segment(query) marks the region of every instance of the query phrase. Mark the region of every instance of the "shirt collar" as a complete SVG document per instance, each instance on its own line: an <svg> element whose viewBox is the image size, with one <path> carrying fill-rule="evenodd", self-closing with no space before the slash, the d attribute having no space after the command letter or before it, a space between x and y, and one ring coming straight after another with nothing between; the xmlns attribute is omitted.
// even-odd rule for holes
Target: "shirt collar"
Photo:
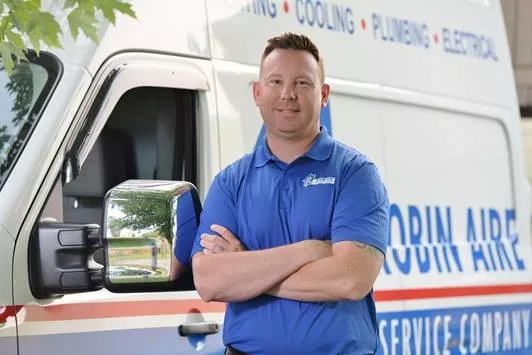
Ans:
<svg viewBox="0 0 532 355"><path fill-rule="evenodd" d="M275 158L271 152L267 144L266 137L265 135L262 141L262 142L255 152L255 167L262 167L268 163L270 161L275 159Z"/></svg>
<svg viewBox="0 0 532 355"><path fill-rule="evenodd" d="M334 139L329 135L326 126L320 126L320 133L307 152L302 155L305 157L319 161L325 161L331 156L334 145ZM255 167L261 167L265 165L270 161L278 160L271 152L267 144L266 136L264 136L263 142L257 149L255 153Z"/></svg>
<svg viewBox="0 0 532 355"><path fill-rule="evenodd" d="M307 157L314 160L320 161L324 161L330 158L334 145L334 139L329 135L326 126L320 126L320 133L318 137L307 152L303 156Z"/></svg>

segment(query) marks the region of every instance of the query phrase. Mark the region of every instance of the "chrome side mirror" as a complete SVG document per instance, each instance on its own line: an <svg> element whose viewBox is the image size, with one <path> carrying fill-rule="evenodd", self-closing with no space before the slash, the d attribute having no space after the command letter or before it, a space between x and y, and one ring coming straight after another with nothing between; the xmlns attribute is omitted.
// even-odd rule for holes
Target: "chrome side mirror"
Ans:
<svg viewBox="0 0 532 355"><path fill-rule="evenodd" d="M171 290L179 289L179 276L189 270L189 258L199 222L201 207L196 188L188 182L149 180L128 180L111 189L106 195L104 205L104 219L102 229L105 258L106 262L104 284L107 289L113 292L133 292Z"/></svg>

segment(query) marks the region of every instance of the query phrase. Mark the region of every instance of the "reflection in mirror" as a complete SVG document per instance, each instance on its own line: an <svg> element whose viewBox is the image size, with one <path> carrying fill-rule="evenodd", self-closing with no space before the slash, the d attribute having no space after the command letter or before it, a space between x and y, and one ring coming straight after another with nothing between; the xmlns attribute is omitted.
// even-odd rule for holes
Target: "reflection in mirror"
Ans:
<svg viewBox="0 0 532 355"><path fill-rule="evenodd" d="M199 200L195 189L189 189L181 194L177 201L175 217L176 233L173 253L173 257L170 275L170 280L176 280L186 269L190 267L190 258L199 222L199 215L201 208L199 204Z"/></svg>
<svg viewBox="0 0 532 355"><path fill-rule="evenodd" d="M107 257L106 278L111 284L166 283L177 280L180 274L188 268L190 255L198 224L200 205L195 188L192 184L185 182L167 181L129 180L110 190L106 197L105 207L104 236Z"/></svg>

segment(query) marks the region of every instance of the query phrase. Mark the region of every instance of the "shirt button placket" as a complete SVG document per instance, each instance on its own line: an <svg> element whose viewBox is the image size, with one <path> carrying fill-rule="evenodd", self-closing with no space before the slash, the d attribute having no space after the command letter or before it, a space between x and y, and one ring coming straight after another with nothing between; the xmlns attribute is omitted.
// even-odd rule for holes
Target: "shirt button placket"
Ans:
<svg viewBox="0 0 532 355"><path fill-rule="evenodd" d="M281 181L280 196L280 205L281 209L285 210L289 208L290 203L289 198L289 190L290 190L288 177L287 170L285 170Z"/></svg>

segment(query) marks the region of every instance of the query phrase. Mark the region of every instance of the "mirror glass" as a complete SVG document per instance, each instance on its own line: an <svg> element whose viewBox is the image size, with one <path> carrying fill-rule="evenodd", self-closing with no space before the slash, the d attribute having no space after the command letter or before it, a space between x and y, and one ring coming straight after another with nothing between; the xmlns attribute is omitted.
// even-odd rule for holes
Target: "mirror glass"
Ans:
<svg viewBox="0 0 532 355"><path fill-rule="evenodd" d="M134 283L163 283L176 280L186 267L197 230L200 208L196 188L188 182L129 180L108 191L105 203L104 238L106 249L106 279L113 284Z"/></svg>

